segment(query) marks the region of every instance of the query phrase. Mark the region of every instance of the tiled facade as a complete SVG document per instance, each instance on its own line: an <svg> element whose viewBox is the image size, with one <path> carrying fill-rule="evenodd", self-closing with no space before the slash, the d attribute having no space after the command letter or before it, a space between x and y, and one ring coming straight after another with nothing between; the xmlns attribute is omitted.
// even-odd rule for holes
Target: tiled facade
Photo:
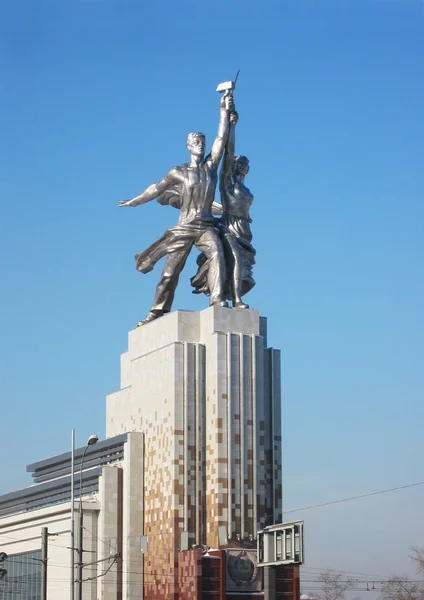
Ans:
<svg viewBox="0 0 424 600"><path fill-rule="evenodd" d="M126 432L144 433L143 464L130 475L143 482L143 515L134 534L148 537L148 550L143 559L143 587L146 598L177 598L181 587L178 552L181 547L204 546L220 548L219 527L227 532L229 542L251 546L258 530L265 525L281 521L281 465L280 352L266 347L266 322L255 310L231 309L212 307L201 312L177 311L129 333L128 351L121 357L121 389L107 397L107 438Z"/></svg>
<svg viewBox="0 0 424 600"><path fill-rule="evenodd" d="M178 596L179 600L200 600L202 591L201 587L202 569L202 551L199 549L179 553L178 572L179 591Z"/></svg>

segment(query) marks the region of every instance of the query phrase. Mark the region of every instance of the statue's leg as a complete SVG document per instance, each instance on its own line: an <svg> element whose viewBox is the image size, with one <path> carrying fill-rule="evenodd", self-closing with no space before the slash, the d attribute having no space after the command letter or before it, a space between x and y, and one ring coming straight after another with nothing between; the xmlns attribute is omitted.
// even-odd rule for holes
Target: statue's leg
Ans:
<svg viewBox="0 0 424 600"><path fill-rule="evenodd" d="M242 301L241 296L242 270L241 261L242 259L240 249L236 237L231 233L226 232L223 237L223 243L226 251L227 267L230 271L227 275L231 283L233 306L240 308L249 308L249 306Z"/></svg>
<svg viewBox="0 0 424 600"><path fill-rule="evenodd" d="M199 250L204 252L209 262L208 277L208 283L210 295L210 305L228 306L224 298L225 264L224 252L222 242L216 229L210 228L203 233L199 239L195 241L195 245Z"/></svg>
<svg viewBox="0 0 424 600"><path fill-rule="evenodd" d="M164 268L161 277L157 286L155 295L151 309L145 320L147 322L159 317L171 310L172 305L180 274L184 266L193 243L192 240L182 248L169 253L166 258Z"/></svg>

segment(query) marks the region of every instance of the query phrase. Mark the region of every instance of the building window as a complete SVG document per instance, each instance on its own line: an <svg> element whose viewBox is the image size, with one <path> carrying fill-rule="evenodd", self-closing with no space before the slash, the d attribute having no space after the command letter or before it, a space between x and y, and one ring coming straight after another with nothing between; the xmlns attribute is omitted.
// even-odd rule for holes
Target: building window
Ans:
<svg viewBox="0 0 424 600"><path fill-rule="evenodd" d="M4 598L8 600L41 600L40 592L41 580L41 550L13 555L9 554L8 558L4 561L3 565L7 572L6 576L0 581L0 598Z"/></svg>

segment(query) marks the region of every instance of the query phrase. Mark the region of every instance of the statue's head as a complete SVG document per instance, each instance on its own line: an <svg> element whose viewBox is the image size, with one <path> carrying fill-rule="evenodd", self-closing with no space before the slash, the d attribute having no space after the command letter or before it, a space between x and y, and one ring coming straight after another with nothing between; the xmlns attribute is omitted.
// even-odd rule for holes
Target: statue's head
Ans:
<svg viewBox="0 0 424 600"><path fill-rule="evenodd" d="M203 156L205 152L206 144L205 134L198 132L193 133L189 133L187 137L186 144L188 151L192 154L196 156Z"/></svg>
<svg viewBox="0 0 424 600"><path fill-rule="evenodd" d="M247 157L242 155L238 155L234 157L233 162L233 174L235 175L239 174L242 175L246 175L249 171L250 167L249 165L249 161Z"/></svg>

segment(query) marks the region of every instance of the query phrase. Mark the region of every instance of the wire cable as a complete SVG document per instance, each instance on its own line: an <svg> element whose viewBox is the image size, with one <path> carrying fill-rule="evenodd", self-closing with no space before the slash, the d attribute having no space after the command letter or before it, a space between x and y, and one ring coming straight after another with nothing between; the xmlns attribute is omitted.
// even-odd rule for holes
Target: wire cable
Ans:
<svg viewBox="0 0 424 600"><path fill-rule="evenodd" d="M364 498L383 494L399 490L424 485L424 481L414 483L396 487L369 493L363 494L342 499L309 506L296 509L292 509L284 512L286 514L303 511L346 502L350 501Z"/></svg>

